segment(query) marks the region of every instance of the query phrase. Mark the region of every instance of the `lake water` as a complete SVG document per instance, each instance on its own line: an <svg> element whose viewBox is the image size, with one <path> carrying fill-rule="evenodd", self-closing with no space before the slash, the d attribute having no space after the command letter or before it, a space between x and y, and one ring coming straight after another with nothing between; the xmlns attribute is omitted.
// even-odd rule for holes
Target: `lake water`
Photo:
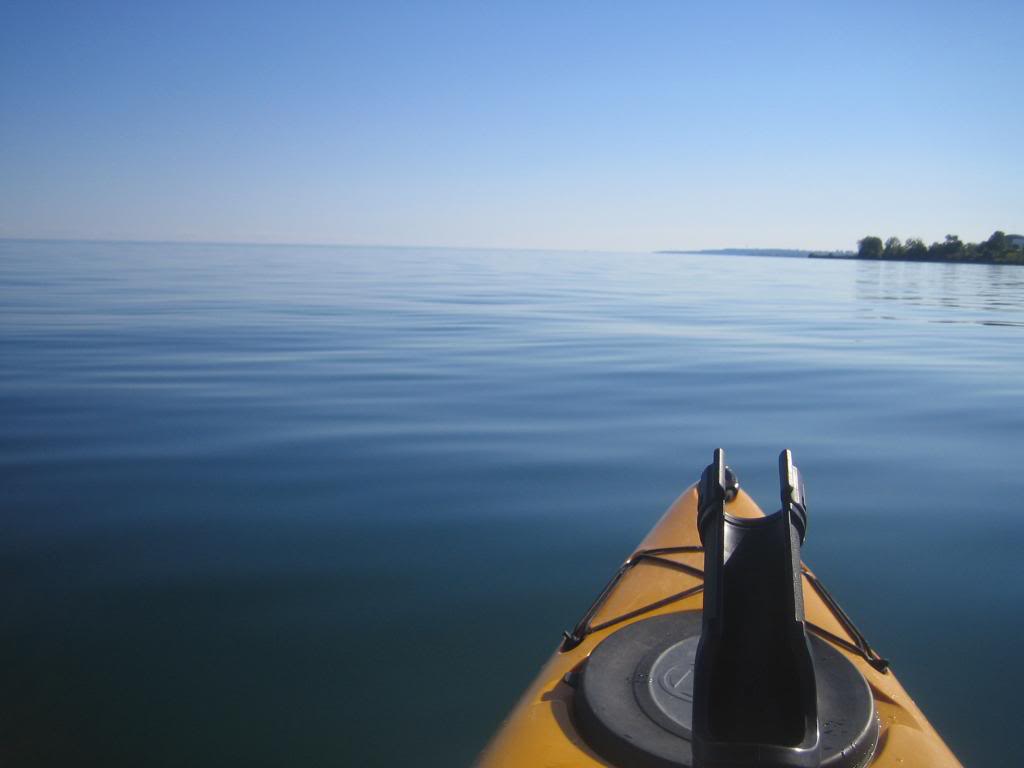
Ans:
<svg viewBox="0 0 1024 768"><path fill-rule="evenodd" d="M807 481L811 512L806 557L954 749L969 766L1013 765L1020 695L1024 528L1024 268L687 255L0 241L0 597L0 753L8 766L466 765L618 564L721 446L745 485L766 507L776 504L776 453L791 447Z"/></svg>

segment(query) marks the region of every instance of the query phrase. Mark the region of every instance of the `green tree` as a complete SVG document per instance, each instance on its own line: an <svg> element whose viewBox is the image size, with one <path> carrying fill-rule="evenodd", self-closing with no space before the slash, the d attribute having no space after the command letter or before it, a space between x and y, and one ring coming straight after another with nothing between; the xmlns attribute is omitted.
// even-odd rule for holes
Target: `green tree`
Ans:
<svg viewBox="0 0 1024 768"><path fill-rule="evenodd" d="M1005 232L996 230L984 244L985 250L994 255L1002 252L1008 249L1008 244Z"/></svg>
<svg viewBox="0 0 1024 768"><path fill-rule="evenodd" d="M881 257L883 252L883 244L881 238L874 236L868 236L858 241L858 257L865 258L877 259Z"/></svg>
<svg viewBox="0 0 1024 768"><path fill-rule="evenodd" d="M944 242L942 245L942 250L945 255L954 257L961 255L964 251L964 245L957 235L947 234Z"/></svg>
<svg viewBox="0 0 1024 768"><path fill-rule="evenodd" d="M937 259L950 259L962 255L963 249L963 244L956 235L947 234L943 242L934 242L929 246L928 251L929 257Z"/></svg>
<svg viewBox="0 0 1024 768"><path fill-rule="evenodd" d="M904 254L905 258L919 260L925 258L928 254L928 249L923 241L918 238L908 238L904 245Z"/></svg>
<svg viewBox="0 0 1024 768"><path fill-rule="evenodd" d="M902 257L904 252L904 248L899 238L895 237L891 237L885 240L883 254L884 258L893 259L898 259Z"/></svg>

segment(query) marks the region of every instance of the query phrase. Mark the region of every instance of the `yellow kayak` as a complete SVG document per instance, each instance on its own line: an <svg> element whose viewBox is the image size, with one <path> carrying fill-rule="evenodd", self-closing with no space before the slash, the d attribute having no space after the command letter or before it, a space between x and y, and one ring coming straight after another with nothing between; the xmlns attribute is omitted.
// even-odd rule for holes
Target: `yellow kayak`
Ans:
<svg viewBox="0 0 1024 768"><path fill-rule="evenodd" d="M479 757L479 768L704 766L744 766L941 768L961 765L882 659L798 556L807 525L802 482L787 450L780 457L782 509L767 516L740 487L719 450L699 483L684 491L621 567L533 681Z"/></svg>

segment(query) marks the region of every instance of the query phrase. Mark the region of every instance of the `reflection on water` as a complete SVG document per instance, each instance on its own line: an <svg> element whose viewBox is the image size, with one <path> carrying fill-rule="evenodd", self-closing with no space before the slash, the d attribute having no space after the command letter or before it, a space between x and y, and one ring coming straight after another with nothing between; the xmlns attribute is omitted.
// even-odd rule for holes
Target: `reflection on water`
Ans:
<svg viewBox="0 0 1024 768"><path fill-rule="evenodd" d="M922 309L937 308L958 311L937 316L922 313L917 316L929 322L952 324L969 323L998 326L1024 326L1024 267L1010 265L937 264L906 262L873 262L857 260L856 286L858 299L868 305L863 308L863 316L895 320L895 315L885 314L885 302L897 302Z"/></svg>
<svg viewBox="0 0 1024 768"><path fill-rule="evenodd" d="M7 766L466 765L617 564L722 445L754 498L775 504L777 451L789 446L805 474L812 506L806 557L967 765L1012 765L1004 740L1017 726L1024 596L1021 437L1024 433L1023 268L735 257L363 248L0 242L0 660L0 751Z"/></svg>

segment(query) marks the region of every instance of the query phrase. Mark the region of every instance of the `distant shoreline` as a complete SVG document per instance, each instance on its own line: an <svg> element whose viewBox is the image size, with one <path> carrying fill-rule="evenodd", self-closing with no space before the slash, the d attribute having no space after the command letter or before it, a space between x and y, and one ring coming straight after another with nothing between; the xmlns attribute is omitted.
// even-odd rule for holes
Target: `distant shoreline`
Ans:
<svg viewBox="0 0 1024 768"><path fill-rule="evenodd" d="M814 253L809 253L807 258L816 259L855 260L880 263L894 262L907 263L969 264L1004 265L1024 266L1024 262L1016 261L1001 261L989 258L948 258L930 257L918 258L896 257L886 257L878 258L863 256L854 253L848 254Z"/></svg>
<svg viewBox="0 0 1024 768"><path fill-rule="evenodd" d="M858 241L858 249L854 251L839 250L821 251L795 249L763 248L674 249L654 251L658 254L695 254L830 259L872 261L986 264L992 265L1009 264L1024 265L1024 236L1017 234L1007 234L998 229L986 240L979 243L965 243L955 235L946 235L944 242L935 242L928 246L919 238L910 238L905 242L894 236L884 241L876 236L867 236Z"/></svg>
<svg viewBox="0 0 1024 768"><path fill-rule="evenodd" d="M658 254L674 255L693 254L728 255L781 257L792 258L806 258L812 252L808 250L794 249L752 248L719 248L715 249L659 250L654 252Z"/></svg>
<svg viewBox="0 0 1024 768"><path fill-rule="evenodd" d="M943 242L933 242L929 247L919 238L910 238L903 242L897 237L890 237L884 241L879 237L870 235L858 240L858 249L853 258L868 260L915 261L938 263L1024 264L1024 236L1017 234L1009 234L997 229L987 240L978 243L964 242L955 234L947 234Z"/></svg>

